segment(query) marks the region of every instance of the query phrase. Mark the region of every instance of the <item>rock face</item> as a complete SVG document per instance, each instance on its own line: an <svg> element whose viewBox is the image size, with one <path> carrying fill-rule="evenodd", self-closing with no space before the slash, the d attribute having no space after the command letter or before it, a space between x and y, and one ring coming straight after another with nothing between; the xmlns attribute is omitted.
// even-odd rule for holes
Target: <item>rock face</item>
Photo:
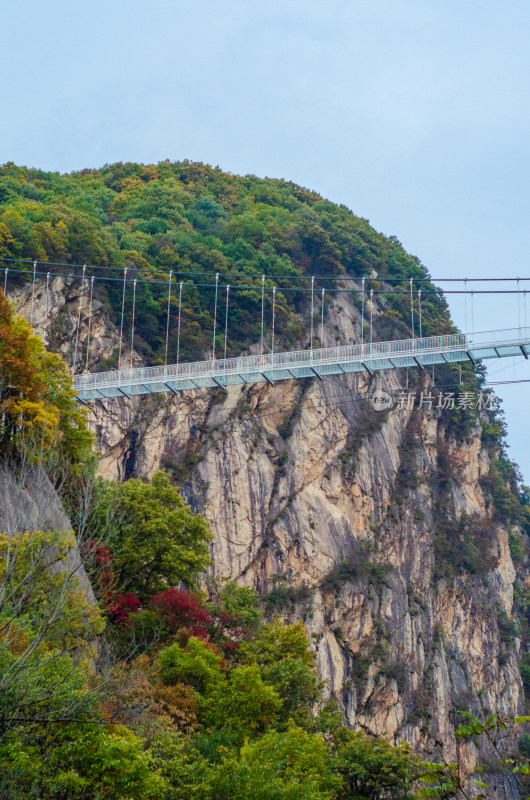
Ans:
<svg viewBox="0 0 530 800"><path fill-rule="evenodd" d="M439 411L395 408L387 413L375 412L368 401L375 387L396 393L407 377L395 371L378 378L342 376L213 390L199 390L174 397L160 394L134 400L107 400L91 404L89 414L101 455L100 474L120 481L130 476L149 477L163 467L180 483L192 508L207 517L215 537L211 551L213 574L254 586L268 597L268 607L291 620L303 619L313 642L326 693L338 699L348 723L398 742L404 738L429 758L443 757L483 768L481 779L496 786L496 797L516 796L509 781L496 780L493 752L456 742L452 733L458 710L469 710L481 718L494 711L511 717L524 709L517 638L510 626L515 572L509 549L510 527L496 519L485 479L499 453L484 444L480 417L459 439L451 431L447 415ZM321 339L331 345L339 331L343 342L354 341L360 328L357 312L344 296L330 311ZM458 562L449 569L443 547L445 537L456 531L463 543L476 537L479 562L464 570ZM93 330L94 358L105 357L116 347L117 334L99 308ZM76 301L61 278L53 308L76 308ZM55 339L56 349L68 351L67 335ZM20 308L28 308L27 290L18 297ZM430 380L425 374L417 379L426 390ZM60 330L60 313L55 318L55 329Z"/></svg>
<svg viewBox="0 0 530 800"><path fill-rule="evenodd" d="M72 530L72 525L51 482L43 470L29 466L13 470L4 465L0 471L0 531L13 535L21 532L48 531L70 534ZM71 575L72 584L81 590L87 603L96 605L96 599L89 579L82 562L80 551L77 546L70 548L59 569Z"/></svg>

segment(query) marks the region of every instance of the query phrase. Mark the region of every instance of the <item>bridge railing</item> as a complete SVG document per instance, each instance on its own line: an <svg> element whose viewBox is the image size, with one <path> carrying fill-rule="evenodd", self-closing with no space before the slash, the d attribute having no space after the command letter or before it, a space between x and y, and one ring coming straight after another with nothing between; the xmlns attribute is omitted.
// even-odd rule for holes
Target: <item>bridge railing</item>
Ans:
<svg viewBox="0 0 530 800"><path fill-rule="evenodd" d="M76 375L74 379L75 389L90 389L103 385L108 386L130 384L138 384L160 380L173 380L216 375L261 372L297 366L328 364L351 361L367 361L401 355L416 354L445 350L460 349L465 346L466 338L464 334L450 334L441 336L365 344L350 345L299 351L293 351L226 359L219 359L165 366L145 367L89 374Z"/></svg>
<svg viewBox="0 0 530 800"><path fill-rule="evenodd" d="M467 334L467 344L468 348L483 346L508 345L512 344L517 345L521 342L530 339L530 327L520 327L518 328L506 329L473 333Z"/></svg>
<svg viewBox="0 0 530 800"><path fill-rule="evenodd" d="M466 335L461 333L403 340L350 345L299 351L291 351L272 354L256 355L164 366L146 367L78 375L74 379L74 387L79 391L108 387L134 385L160 381L201 378L243 374L261 373L298 367L353 362L367 362L404 356L416 356L433 353L469 350L473 348L516 345L525 340L530 341L530 328L518 328L496 331L487 331Z"/></svg>

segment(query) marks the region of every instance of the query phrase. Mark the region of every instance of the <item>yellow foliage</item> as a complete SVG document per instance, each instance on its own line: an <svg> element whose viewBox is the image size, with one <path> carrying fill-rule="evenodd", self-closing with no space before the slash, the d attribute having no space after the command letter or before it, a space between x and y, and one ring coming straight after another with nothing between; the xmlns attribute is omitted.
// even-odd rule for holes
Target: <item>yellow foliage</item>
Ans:
<svg viewBox="0 0 530 800"><path fill-rule="evenodd" d="M27 531L11 535L0 532L0 587L6 587L5 596L11 599L0 610L3 614L9 616L9 605L22 597L27 597L31 612L24 619L25 627L15 632L13 642L11 633L9 645L22 646L22 632L31 637L31 632L45 619L57 619L48 626L45 648L52 649L60 642L62 647L70 648L83 647L104 629L104 621L98 607L87 601L78 577L81 564L74 533L66 531Z"/></svg>

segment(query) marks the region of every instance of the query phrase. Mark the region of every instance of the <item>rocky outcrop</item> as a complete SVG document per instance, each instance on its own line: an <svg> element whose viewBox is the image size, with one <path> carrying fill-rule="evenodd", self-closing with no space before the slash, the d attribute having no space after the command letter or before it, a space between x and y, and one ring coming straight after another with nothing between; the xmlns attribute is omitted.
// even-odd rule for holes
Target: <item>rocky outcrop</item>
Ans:
<svg viewBox="0 0 530 800"><path fill-rule="evenodd" d="M456 439L442 411L394 408L386 414L374 411L368 402L376 383L391 394L400 390L406 375L394 372L379 378L343 376L212 390L198 390L175 397L155 395L142 399L93 402L88 413L101 453L100 474L119 480L132 476L149 477L163 467L180 483L191 506L209 520L215 538L211 545L212 573L254 586L269 597L268 605L291 619L303 619L314 645L326 694L338 699L348 723L399 742L403 738L429 757L457 758L457 747L452 732L458 711L468 709L480 717L495 711L511 717L522 710L523 700L516 631L510 627L515 573L509 549L509 526L494 518L491 499L483 480L497 454L483 444L480 418ZM320 335L325 343L354 341L360 329L356 309L341 295ZM451 526L464 543L480 529L481 562L466 569L448 562L442 546ZM459 756L472 768L482 768L481 780L495 781L493 753L461 743ZM107 356L115 349L116 333L99 308L94 331L94 358ZM77 307L65 280L58 279L54 309ZM497 782L497 797L512 795L511 784ZM64 353L70 348L65 335L55 346ZM426 389L431 379L424 374L419 380Z"/></svg>
<svg viewBox="0 0 530 800"><path fill-rule="evenodd" d="M56 532L68 536L72 534L73 526L65 511L58 495L44 470L25 463L23 458L22 463L18 463L11 468L5 462L0 470L0 532L13 536L20 533L45 532ZM54 556L44 559L43 563L49 563L54 574L58 571L66 576L69 586L81 591L86 602L90 605L96 606L97 602L89 579L84 566L79 546L69 546L63 559L56 563ZM99 651L99 642L91 642L92 647Z"/></svg>

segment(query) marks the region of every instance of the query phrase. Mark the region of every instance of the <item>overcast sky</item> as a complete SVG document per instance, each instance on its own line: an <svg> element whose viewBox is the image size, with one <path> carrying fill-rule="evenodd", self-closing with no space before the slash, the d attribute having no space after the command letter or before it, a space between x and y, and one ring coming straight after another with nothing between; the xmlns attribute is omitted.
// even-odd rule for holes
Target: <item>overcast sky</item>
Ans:
<svg viewBox="0 0 530 800"><path fill-rule="evenodd" d="M27 0L23 3L4 3L2 12L0 160L62 172L118 161L198 160L220 166L227 171L291 179L353 209L386 235L393 234L438 277L530 276L529 264L530 2L520 1L422 0L238 0L182 2L178 0L93 0L83 3L60 0ZM530 483L530 430L525 426L530 400L530 383L499 387L509 421L511 452ZM475 296L475 330L517 325L517 299L489 301ZM492 365L498 379L530 378L529 361L513 365L507 360ZM456 320L463 325L463 302L450 300Z"/></svg>

